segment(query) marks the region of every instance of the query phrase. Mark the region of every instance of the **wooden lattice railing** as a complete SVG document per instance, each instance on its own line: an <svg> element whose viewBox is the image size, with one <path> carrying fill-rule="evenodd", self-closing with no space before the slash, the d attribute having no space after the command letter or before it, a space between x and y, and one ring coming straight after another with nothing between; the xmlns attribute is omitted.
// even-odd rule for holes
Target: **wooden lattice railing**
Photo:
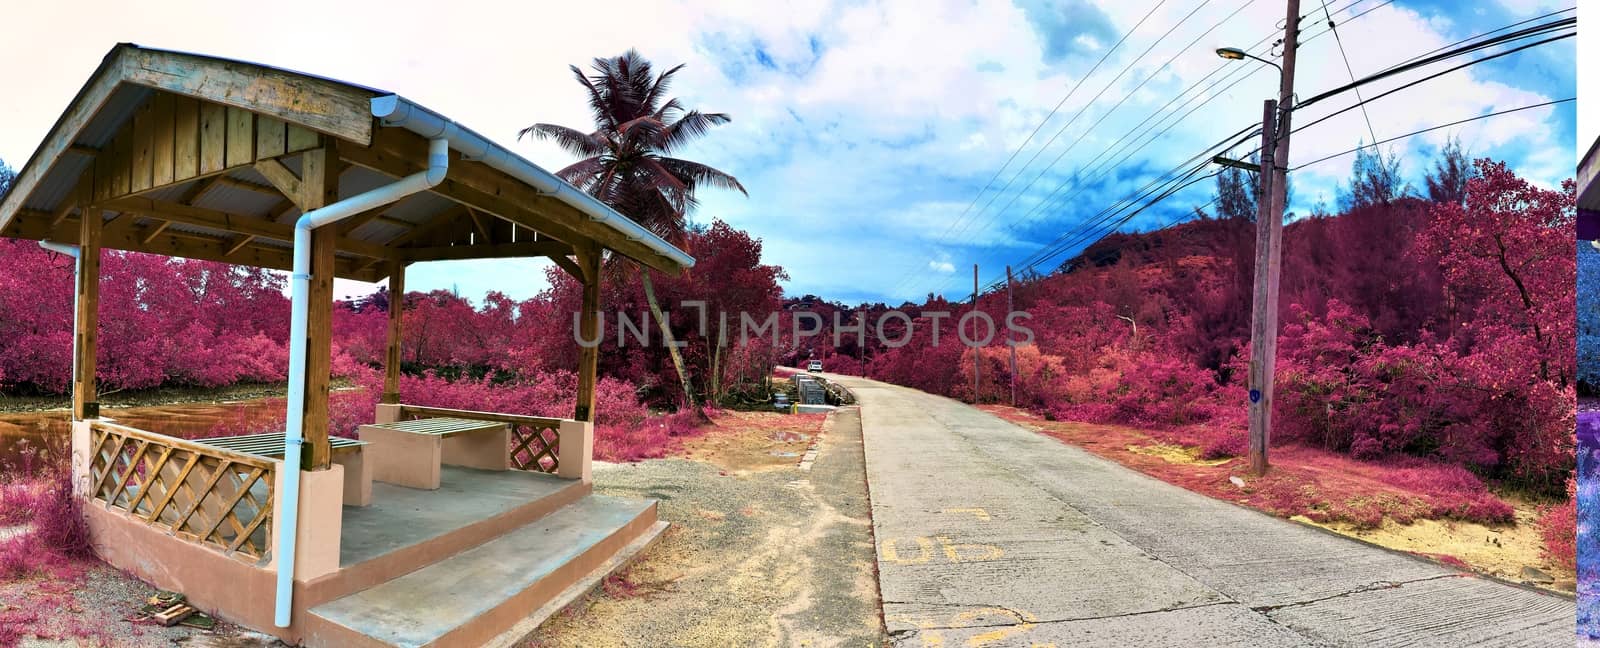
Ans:
<svg viewBox="0 0 1600 648"><path fill-rule="evenodd" d="M275 461L102 421L91 421L90 494L94 499L131 514L187 540L215 547L230 555L240 555L259 560L266 558L270 547Z"/></svg>
<svg viewBox="0 0 1600 648"><path fill-rule="evenodd" d="M403 420L444 417L500 422L510 426L511 432L509 449L512 466L520 470L549 473L557 473L559 461L559 432L563 419L407 405L400 405L400 415Z"/></svg>

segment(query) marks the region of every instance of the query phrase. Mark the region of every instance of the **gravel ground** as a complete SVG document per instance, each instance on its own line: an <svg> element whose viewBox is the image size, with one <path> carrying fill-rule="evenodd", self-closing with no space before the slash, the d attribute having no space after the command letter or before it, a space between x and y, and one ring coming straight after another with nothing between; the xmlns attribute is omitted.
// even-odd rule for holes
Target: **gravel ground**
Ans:
<svg viewBox="0 0 1600 648"><path fill-rule="evenodd" d="M793 463L769 469L728 474L721 465L699 461L667 459L607 467L595 473L597 493L659 499L661 517L673 523L666 535L635 564L580 603L547 623L535 646L878 646L884 643L861 444L859 411L851 407L829 417L818 445L818 455L808 471Z"/></svg>
<svg viewBox="0 0 1600 648"><path fill-rule="evenodd" d="M149 620L137 620L139 608L157 590L104 564L95 562L69 568L72 573L53 578L38 577L17 581L0 581L0 610L33 618L19 644L22 648L68 646L143 647L166 646L249 648L283 645L274 639L219 621L217 627L208 631L179 626L168 628Z"/></svg>

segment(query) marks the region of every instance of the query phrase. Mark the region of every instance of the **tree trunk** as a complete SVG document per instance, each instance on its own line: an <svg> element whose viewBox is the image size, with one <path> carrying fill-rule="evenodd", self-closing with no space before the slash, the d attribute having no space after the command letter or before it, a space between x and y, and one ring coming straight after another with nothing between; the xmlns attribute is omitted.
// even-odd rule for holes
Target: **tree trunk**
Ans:
<svg viewBox="0 0 1600 648"><path fill-rule="evenodd" d="M717 342L712 359L710 378L711 384L710 398L715 402L719 402L723 393L722 378L722 356L726 341L725 317L719 321Z"/></svg>
<svg viewBox="0 0 1600 648"><path fill-rule="evenodd" d="M683 360L676 345L675 339L670 329L670 325L659 306L653 288L650 269L641 265L640 271L643 288L651 314L658 324L669 354L680 380L688 407L697 413L701 411L693 393L692 385Z"/></svg>

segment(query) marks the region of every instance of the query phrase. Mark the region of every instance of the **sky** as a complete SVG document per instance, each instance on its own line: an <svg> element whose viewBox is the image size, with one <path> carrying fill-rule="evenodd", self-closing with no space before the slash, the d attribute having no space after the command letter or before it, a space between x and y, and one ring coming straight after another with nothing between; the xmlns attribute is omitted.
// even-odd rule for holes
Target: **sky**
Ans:
<svg viewBox="0 0 1600 648"><path fill-rule="evenodd" d="M788 270L785 292L853 303L917 301L933 292L957 297L970 291L974 263L986 285L1056 240L1078 241L1105 209L1224 137L1260 123L1263 100L1277 94L1277 71L1256 61L1223 61L1213 50L1233 45L1276 61L1271 42L1286 16L1277 0L907 0L714 4L666 1L609 3L599 19L587 3L488 3L459 0L423 13L399 10L395 3L275 1L270 11L213 1L32 3L4 9L0 45L11 57L9 90L0 94L0 160L20 168L112 45L123 41L261 62L393 91L441 112L553 171L575 160L551 144L516 139L517 130L539 121L591 130L584 94L568 67L635 48L661 66L685 64L671 90L687 107L730 114L733 120L677 154L735 174L750 194L703 189L694 222L722 220L763 240L766 260ZM1320 0L1305 0L1295 93L1303 99L1470 36L1571 6L1575 0L1422 1L1328 0L1338 38L1328 32ZM1566 39L1442 76L1309 127L1291 139L1291 168L1367 143L1466 118L1576 96L1576 39ZM1404 178L1417 187L1445 139L1457 136L1471 155L1498 158L1539 185L1553 187L1572 175L1579 141L1594 141L1600 122L1579 119L1571 102L1480 120L1383 145L1399 157ZM474 300L494 289L521 300L546 287L544 260L417 263L407 270L408 290L453 289ZM1347 155L1292 171L1291 212L1307 214L1320 202L1332 208L1354 156ZM1122 229L1148 231L1189 217L1211 200L1211 181L1200 181L1137 214ZM1296 111L1296 126L1354 104L1353 92ZM1362 87L1367 98L1445 67L1439 66ZM336 295L361 294L373 286L340 281ZM1080 245L1035 266L1048 272ZM1252 139L1231 154L1246 155L1258 142Z"/></svg>

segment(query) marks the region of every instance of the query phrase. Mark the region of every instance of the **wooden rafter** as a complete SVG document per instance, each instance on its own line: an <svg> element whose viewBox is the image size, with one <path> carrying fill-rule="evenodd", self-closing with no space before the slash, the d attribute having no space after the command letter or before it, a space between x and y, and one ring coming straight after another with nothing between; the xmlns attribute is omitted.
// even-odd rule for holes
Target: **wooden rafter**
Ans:
<svg viewBox="0 0 1600 648"><path fill-rule="evenodd" d="M573 247L560 241L547 240L536 242L507 243L498 245L464 245L416 248L403 248L399 250L401 259L410 262L487 258L564 257L573 253Z"/></svg>
<svg viewBox="0 0 1600 648"><path fill-rule="evenodd" d="M102 207L155 219L222 230L236 234L285 241L293 241L293 228L269 220L188 205L158 201L141 197L129 197L108 201ZM338 239L338 248L359 255L374 258L389 258L394 254L384 247L352 239Z"/></svg>

